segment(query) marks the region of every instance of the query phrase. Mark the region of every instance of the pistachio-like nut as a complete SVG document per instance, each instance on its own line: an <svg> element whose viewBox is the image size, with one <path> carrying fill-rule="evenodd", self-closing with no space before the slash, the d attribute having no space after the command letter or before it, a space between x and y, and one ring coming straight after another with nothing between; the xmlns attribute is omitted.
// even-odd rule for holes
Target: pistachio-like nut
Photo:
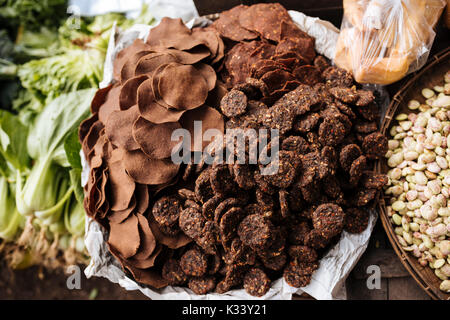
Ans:
<svg viewBox="0 0 450 320"><path fill-rule="evenodd" d="M404 238L402 236L398 235L397 234L397 238L399 242L402 247L407 247L408 245Z"/></svg>
<svg viewBox="0 0 450 320"><path fill-rule="evenodd" d="M434 91L428 88L424 88L421 93L422 93L423 96L427 99L429 99L435 95Z"/></svg>
<svg viewBox="0 0 450 320"><path fill-rule="evenodd" d="M413 243L413 239L411 234L408 232L404 231L402 235L404 240L410 245Z"/></svg>
<svg viewBox="0 0 450 320"><path fill-rule="evenodd" d="M428 181L428 179L425 174L421 171L416 171L414 175L415 177L415 183L421 185L426 185Z"/></svg>
<svg viewBox="0 0 450 320"><path fill-rule="evenodd" d="M450 277L450 264L446 263L440 268L440 270L445 276ZM444 259L443 259L444 261L446 260Z"/></svg>
<svg viewBox="0 0 450 320"><path fill-rule="evenodd" d="M420 104L419 101L415 100L410 100L408 104L408 108L411 110L415 110L419 108Z"/></svg>
<svg viewBox="0 0 450 320"><path fill-rule="evenodd" d="M440 290L444 292L450 293L450 280L443 280L445 281L441 282L440 286Z"/></svg>
<svg viewBox="0 0 450 320"><path fill-rule="evenodd" d="M392 218L394 222L396 225L400 225L402 224L402 220L401 216L396 213L397 214L393 214Z"/></svg>
<svg viewBox="0 0 450 320"><path fill-rule="evenodd" d="M418 191L416 190L411 190L406 193L406 199L411 202L417 199L418 193ZM417 208L409 208L408 206L408 209L413 210Z"/></svg>
<svg viewBox="0 0 450 320"><path fill-rule="evenodd" d="M435 269L435 273L438 278L444 281L445 281L449 278L438 269Z"/></svg>
<svg viewBox="0 0 450 320"><path fill-rule="evenodd" d="M441 185L440 180L430 180L432 181L428 181L427 186L434 195L438 195L441 191Z"/></svg>
<svg viewBox="0 0 450 320"><path fill-rule="evenodd" d="M402 113L398 114L395 118L395 120L400 121L402 121L408 118L408 116L406 114Z"/></svg>
<svg viewBox="0 0 450 320"><path fill-rule="evenodd" d="M414 232L420 231L419 230L419 225L417 223L413 222L411 222L409 226L410 226L410 229Z"/></svg>
<svg viewBox="0 0 450 320"><path fill-rule="evenodd" d="M402 201L396 201L392 204L392 208L396 211L398 212L404 210L406 208L406 204Z"/></svg>
<svg viewBox="0 0 450 320"><path fill-rule="evenodd" d="M439 241L438 244L440 250L443 255L450 255L450 240L441 240L443 241Z"/></svg>
<svg viewBox="0 0 450 320"><path fill-rule="evenodd" d="M392 139L388 141L388 146L389 150L394 150L399 147L399 141L397 140L392 140Z"/></svg>

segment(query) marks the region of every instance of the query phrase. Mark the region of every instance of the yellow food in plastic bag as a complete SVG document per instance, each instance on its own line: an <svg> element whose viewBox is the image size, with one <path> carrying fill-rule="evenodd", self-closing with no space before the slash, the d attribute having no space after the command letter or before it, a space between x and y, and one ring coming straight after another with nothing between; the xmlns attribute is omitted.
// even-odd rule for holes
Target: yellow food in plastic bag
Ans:
<svg viewBox="0 0 450 320"><path fill-rule="evenodd" d="M356 81L360 83L389 84L399 80L409 73L421 68L426 62L435 35L433 28L446 4L446 0L344 0L344 17L334 59L336 65L353 73Z"/></svg>

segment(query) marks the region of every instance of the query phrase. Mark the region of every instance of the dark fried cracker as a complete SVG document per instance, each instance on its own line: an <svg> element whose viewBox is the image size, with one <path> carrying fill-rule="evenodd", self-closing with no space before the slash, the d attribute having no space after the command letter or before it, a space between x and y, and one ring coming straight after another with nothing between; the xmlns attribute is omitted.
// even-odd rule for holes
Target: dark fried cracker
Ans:
<svg viewBox="0 0 450 320"><path fill-rule="evenodd" d="M270 288L271 281L267 276L264 271L258 268L251 268L246 274L244 278L244 288L246 292L253 296L260 297L264 296Z"/></svg>

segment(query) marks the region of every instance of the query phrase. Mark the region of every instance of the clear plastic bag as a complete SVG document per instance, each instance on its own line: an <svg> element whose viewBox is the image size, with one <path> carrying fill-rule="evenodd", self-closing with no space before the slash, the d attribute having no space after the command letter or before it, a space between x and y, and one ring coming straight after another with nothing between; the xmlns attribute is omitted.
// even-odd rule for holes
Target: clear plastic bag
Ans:
<svg viewBox="0 0 450 320"><path fill-rule="evenodd" d="M425 64L435 36L433 29L439 18L446 3L446 0L344 0L344 16L336 49L334 62L338 66L352 72L357 82L386 85L399 80L409 73L417 70Z"/></svg>

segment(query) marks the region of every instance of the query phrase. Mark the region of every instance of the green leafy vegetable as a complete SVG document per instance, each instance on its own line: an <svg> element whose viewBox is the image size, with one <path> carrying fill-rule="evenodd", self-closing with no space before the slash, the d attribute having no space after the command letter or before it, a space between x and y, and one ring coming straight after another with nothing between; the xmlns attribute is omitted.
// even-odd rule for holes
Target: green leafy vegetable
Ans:
<svg viewBox="0 0 450 320"><path fill-rule="evenodd" d="M67 170L60 168L70 166L64 150L64 143L71 132L79 126L80 122L88 116L91 101L95 93L96 89L87 89L61 95L47 105L31 127L27 143L29 156L34 159L35 163L25 183L23 181L19 173L17 179L16 204L19 212L24 215L31 215L37 212L45 212L45 215L54 208L60 209L59 204L69 191L70 187L63 188L60 184L60 179L70 180Z"/></svg>

